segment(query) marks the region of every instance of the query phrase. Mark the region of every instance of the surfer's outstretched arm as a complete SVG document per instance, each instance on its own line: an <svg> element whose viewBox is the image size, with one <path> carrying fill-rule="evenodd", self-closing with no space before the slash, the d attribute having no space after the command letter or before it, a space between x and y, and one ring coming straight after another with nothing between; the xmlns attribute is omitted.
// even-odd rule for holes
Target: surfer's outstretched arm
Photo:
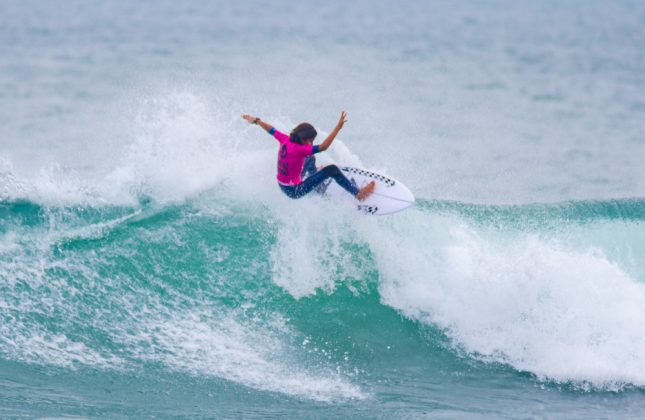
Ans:
<svg viewBox="0 0 645 420"><path fill-rule="evenodd" d="M248 114L245 114L241 117L251 124L256 124L264 129L265 131L270 132L274 127L270 124L267 123L263 121L259 118Z"/></svg>
<svg viewBox="0 0 645 420"><path fill-rule="evenodd" d="M336 126L332 132L328 136L319 146L319 151L323 151L327 150L334 140L338 133L342 128L344 124L347 120L345 111L342 111L338 122Z"/></svg>

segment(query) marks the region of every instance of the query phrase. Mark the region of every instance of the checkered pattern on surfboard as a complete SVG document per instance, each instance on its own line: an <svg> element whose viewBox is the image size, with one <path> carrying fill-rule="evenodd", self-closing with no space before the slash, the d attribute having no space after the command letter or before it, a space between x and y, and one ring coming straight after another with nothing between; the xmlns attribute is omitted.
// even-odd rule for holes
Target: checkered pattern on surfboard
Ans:
<svg viewBox="0 0 645 420"><path fill-rule="evenodd" d="M396 182L393 180L382 175L371 172L366 170L348 167L342 167L341 169L347 172L365 176L375 179L384 183L389 187L394 186Z"/></svg>

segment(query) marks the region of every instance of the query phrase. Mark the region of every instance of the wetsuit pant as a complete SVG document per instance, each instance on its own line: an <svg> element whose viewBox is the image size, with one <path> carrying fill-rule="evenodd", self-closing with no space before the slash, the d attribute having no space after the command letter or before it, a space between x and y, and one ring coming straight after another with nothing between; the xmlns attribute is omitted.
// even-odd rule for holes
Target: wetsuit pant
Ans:
<svg viewBox="0 0 645 420"><path fill-rule="evenodd" d="M300 184L287 186L280 184L279 185L283 192L288 196L295 199L300 198L310 192L316 187L326 180L332 178L344 189L354 196L359 192L359 189L347 179L336 165L328 165L321 170L310 176L300 183Z"/></svg>

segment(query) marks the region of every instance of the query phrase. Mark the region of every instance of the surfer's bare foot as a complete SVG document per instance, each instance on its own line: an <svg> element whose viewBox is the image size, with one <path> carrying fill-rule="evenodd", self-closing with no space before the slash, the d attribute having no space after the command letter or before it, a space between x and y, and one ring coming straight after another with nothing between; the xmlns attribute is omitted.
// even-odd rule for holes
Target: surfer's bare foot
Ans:
<svg viewBox="0 0 645 420"><path fill-rule="evenodd" d="M371 181L357 193L356 197L359 201L363 201L369 197L374 191L375 187L376 186L375 181Z"/></svg>

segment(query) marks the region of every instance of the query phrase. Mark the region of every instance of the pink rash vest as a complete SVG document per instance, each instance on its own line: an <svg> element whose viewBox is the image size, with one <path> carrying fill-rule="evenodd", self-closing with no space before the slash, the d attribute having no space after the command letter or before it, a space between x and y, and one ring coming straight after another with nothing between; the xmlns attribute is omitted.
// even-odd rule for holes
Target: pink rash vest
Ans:
<svg viewBox="0 0 645 420"><path fill-rule="evenodd" d="M290 140L290 136L273 128L269 131L280 143L280 147L278 155L277 168L277 179L280 184L285 185L297 185L301 183L301 174L306 157L310 155L318 152L318 146L306 145L293 142Z"/></svg>

